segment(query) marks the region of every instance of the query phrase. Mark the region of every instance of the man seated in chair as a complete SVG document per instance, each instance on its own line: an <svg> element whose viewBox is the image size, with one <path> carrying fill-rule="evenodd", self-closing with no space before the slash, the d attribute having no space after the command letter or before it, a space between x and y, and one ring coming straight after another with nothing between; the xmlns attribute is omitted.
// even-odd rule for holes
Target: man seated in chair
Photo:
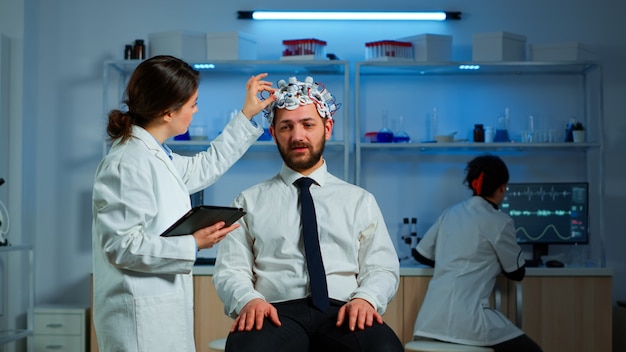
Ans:
<svg viewBox="0 0 626 352"><path fill-rule="evenodd" d="M376 201L370 193L330 174L322 154L333 127L333 114L339 108L329 91L309 77L302 83L292 76L288 82L278 81L277 99L266 110L271 133L284 162L280 172L270 179L244 191L234 200L234 206L244 208L248 213L238 222L242 225L220 243L213 280L228 315L235 319L226 343L226 351L246 352L251 351L324 351L403 352L403 345L391 328L383 322L382 315L398 289L399 277L398 258ZM286 93L296 95L296 100Z"/></svg>

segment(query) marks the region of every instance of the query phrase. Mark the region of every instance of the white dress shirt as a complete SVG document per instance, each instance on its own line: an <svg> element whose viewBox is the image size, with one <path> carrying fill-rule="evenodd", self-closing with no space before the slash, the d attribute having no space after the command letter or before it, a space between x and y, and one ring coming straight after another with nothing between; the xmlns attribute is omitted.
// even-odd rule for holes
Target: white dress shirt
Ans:
<svg viewBox="0 0 626 352"><path fill-rule="evenodd" d="M414 335L464 344L485 346L493 345L524 334L500 312L490 307L489 298L495 285L496 277L504 271L513 273L524 264L521 249L516 242L513 220L506 214L497 210L483 198L474 196L446 210L427 232L417 247L417 251L425 257L435 261L434 273L415 323Z"/></svg>
<svg viewBox="0 0 626 352"><path fill-rule="evenodd" d="M220 243L213 280L220 298L225 303L225 313L234 318L251 299L260 298L272 303L304 298L310 295L309 280L303 246L299 205L299 189L292 183L303 176L284 165L279 174L268 180L244 191L234 200L234 206L242 207L248 212L239 222L242 226L228 235ZM320 244L328 285L329 297L343 302L358 297L367 300L382 314L397 291L399 279L399 261L380 210L373 195L361 188L343 181L328 173L325 163L309 177L316 181L310 188L316 211Z"/></svg>

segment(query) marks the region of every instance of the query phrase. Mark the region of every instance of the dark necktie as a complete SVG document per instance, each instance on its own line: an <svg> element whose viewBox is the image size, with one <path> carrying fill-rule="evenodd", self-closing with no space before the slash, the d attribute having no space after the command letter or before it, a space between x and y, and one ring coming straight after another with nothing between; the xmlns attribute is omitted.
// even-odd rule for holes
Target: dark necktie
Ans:
<svg viewBox="0 0 626 352"><path fill-rule="evenodd" d="M310 287L312 294L312 302L315 307L323 311L329 306L329 302L326 278L319 243L315 210L314 205L309 188L313 182L311 178L303 177L293 183L300 188L301 218L306 261L310 279Z"/></svg>

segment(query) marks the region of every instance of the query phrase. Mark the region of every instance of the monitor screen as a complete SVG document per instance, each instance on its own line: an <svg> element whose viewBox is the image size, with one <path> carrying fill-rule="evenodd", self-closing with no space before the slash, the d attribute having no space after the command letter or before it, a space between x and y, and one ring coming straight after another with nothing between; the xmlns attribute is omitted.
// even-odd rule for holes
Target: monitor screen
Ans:
<svg viewBox="0 0 626 352"><path fill-rule="evenodd" d="M516 232L517 242L521 244L557 244L588 243L588 183L508 183L506 194L501 206L502 211L506 212L514 221Z"/></svg>

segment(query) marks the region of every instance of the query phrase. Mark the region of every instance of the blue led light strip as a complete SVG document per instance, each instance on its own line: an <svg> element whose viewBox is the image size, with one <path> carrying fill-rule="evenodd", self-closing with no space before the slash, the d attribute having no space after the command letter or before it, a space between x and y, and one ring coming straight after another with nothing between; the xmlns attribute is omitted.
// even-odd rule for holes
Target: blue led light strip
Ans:
<svg viewBox="0 0 626 352"><path fill-rule="evenodd" d="M432 21L459 20L461 17L461 12L432 11L412 12L335 12L313 11L238 11L238 19L269 20L344 20L348 21L353 20L389 20L412 21L417 21L421 20Z"/></svg>

